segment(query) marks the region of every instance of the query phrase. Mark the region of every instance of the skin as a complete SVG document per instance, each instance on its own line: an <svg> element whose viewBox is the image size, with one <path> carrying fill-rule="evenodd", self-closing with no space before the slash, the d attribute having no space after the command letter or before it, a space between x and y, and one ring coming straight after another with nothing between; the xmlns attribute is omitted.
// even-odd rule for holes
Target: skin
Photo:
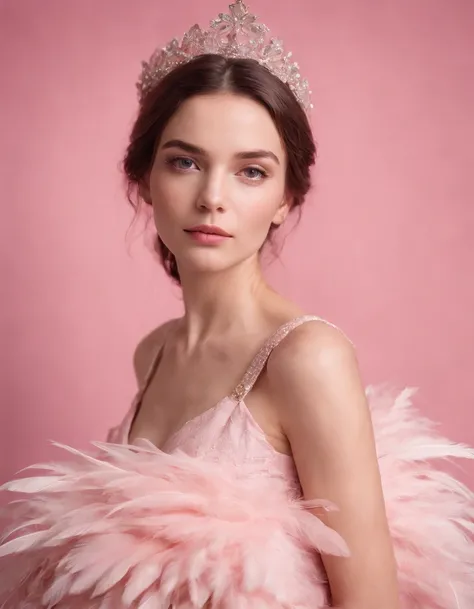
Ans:
<svg viewBox="0 0 474 609"><path fill-rule="evenodd" d="M186 422L231 393L260 345L281 324L303 312L295 305L273 291L263 277L258 254L272 223L280 224L287 218L292 196L285 189L286 152L273 122L264 107L247 98L224 93L194 97L183 104L164 129L148 179L141 185L140 194L152 206L158 234L177 259L182 285L185 312L182 318L168 322L143 339L135 351L134 366L140 384L158 347L163 346L162 358L137 415L129 440L144 436L159 447ZM305 497L331 499L340 511L317 515L341 534L350 547L351 558L323 557L334 606L344 609L399 609L395 562L386 518L370 415L354 347L341 331L318 320L297 328L274 350L261 377L245 402L275 450L293 456ZM184 229L200 224L218 225L232 236L217 246L202 246L191 239Z"/></svg>

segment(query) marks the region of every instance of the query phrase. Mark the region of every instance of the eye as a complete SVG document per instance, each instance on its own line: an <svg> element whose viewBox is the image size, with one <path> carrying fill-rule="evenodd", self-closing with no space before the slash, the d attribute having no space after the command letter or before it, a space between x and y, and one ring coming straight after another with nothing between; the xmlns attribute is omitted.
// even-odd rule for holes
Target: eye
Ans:
<svg viewBox="0 0 474 609"><path fill-rule="evenodd" d="M186 157L174 157L167 160L166 163L177 169L182 171L186 171L192 169L195 165L194 161L190 158Z"/></svg>
<svg viewBox="0 0 474 609"><path fill-rule="evenodd" d="M244 176L253 181L259 181L264 179L269 175L263 169L256 167L248 167L243 170Z"/></svg>

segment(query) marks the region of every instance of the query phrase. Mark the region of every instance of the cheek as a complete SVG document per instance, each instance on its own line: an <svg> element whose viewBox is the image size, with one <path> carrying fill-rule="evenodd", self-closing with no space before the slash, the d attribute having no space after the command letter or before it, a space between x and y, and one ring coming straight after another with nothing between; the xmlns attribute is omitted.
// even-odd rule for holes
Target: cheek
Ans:
<svg viewBox="0 0 474 609"><path fill-rule="evenodd" d="M150 185L150 192L153 203L158 205L165 210L169 210L170 215L179 215L179 211L189 208L193 201L199 188L199 177L197 174L179 175L175 175L165 170L158 170L151 176Z"/></svg>
<svg viewBox="0 0 474 609"><path fill-rule="evenodd" d="M164 189L160 187L159 189L151 189L152 203L152 211L154 224L159 235L165 243L169 246L168 240L169 242L173 228L178 222L176 205L172 205L173 199L172 193L169 193L166 188Z"/></svg>
<svg viewBox="0 0 474 609"><path fill-rule="evenodd" d="M239 224L243 230L243 238L253 238L259 241L264 240L268 232L274 217L277 208L277 204L266 201L258 203L257 201L254 205L242 207L239 211Z"/></svg>
<svg viewBox="0 0 474 609"><path fill-rule="evenodd" d="M245 198L245 204L240 207L241 218L243 224L251 228L252 232L256 232L260 234L267 233L281 204L284 194L284 183L278 177L265 184L260 188L255 189L255 193L249 192Z"/></svg>
<svg viewBox="0 0 474 609"><path fill-rule="evenodd" d="M155 176L150 183L150 188L153 210L153 214L156 222L162 224L167 222L179 216L179 211L180 203L183 199L182 189L180 186L179 181L167 179L164 177Z"/></svg>

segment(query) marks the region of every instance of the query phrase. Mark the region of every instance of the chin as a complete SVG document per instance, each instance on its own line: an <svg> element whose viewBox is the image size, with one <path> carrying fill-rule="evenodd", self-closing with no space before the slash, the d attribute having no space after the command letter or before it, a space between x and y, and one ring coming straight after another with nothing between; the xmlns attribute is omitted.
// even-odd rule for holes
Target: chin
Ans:
<svg viewBox="0 0 474 609"><path fill-rule="evenodd" d="M220 273L232 267L235 263L223 256L222 253L214 252L204 252L206 253L195 255L191 255L181 258L183 259L177 258L179 268L181 273L193 276L199 274Z"/></svg>
<svg viewBox="0 0 474 609"><path fill-rule="evenodd" d="M249 257L233 257L223 255L222 251L210 251L195 253L187 256L182 259L178 259L178 266L181 270L180 273L190 276L214 274L220 274L230 270L245 262Z"/></svg>

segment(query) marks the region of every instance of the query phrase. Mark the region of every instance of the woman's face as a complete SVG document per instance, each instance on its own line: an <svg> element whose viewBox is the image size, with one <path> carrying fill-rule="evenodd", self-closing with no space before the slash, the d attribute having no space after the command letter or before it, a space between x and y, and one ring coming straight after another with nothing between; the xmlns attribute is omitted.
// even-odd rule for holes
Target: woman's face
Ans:
<svg viewBox="0 0 474 609"><path fill-rule="evenodd" d="M159 143L150 176L149 187L143 195L152 205L156 227L160 238L176 257L180 273L213 272L223 271L257 255L266 238L272 223L281 224L288 210L285 194L286 155L279 135L271 118L265 108L249 98L228 94L195 96L184 103L167 124Z"/></svg>

